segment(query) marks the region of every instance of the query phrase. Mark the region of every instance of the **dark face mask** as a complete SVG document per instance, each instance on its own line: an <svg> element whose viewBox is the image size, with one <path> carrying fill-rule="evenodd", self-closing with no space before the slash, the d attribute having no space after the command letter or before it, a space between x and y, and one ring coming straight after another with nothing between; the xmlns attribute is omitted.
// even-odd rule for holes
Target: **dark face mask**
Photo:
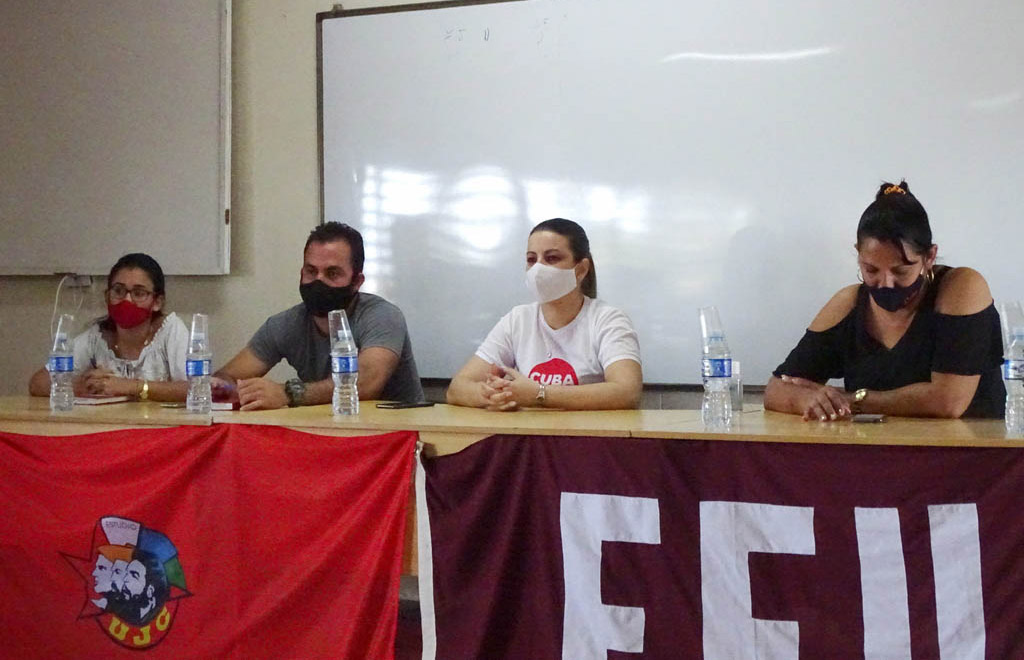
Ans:
<svg viewBox="0 0 1024 660"><path fill-rule="evenodd" d="M300 284L299 288L301 297L308 311L316 317L326 317L330 311L338 309L346 309L357 293L356 287L352 284L342 287L332 287L319 280L308 283Z"/></svg>
<svg viewBox="0 0 1024 660"><path fill-rule="evenodd" d="M876 303L882 308L891 312L897 311L905 306L921 288L924 282L923 274L917 278L914 283L906 287L893 287L889 288L877 287L873 287L869 288L869 293Z"/></svg>

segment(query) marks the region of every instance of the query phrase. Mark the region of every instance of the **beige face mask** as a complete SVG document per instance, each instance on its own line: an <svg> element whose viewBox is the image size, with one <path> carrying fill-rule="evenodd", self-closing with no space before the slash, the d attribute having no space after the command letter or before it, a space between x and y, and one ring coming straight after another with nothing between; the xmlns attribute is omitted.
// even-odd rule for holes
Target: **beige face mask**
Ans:
<svg viewBox="0 0 1024 660"><path fill-rule="evenodd" d="M577 287L575 268L562 269L537 262L526 272L526 284L539 303L547 303L558 299L573 291Z"/></svg>

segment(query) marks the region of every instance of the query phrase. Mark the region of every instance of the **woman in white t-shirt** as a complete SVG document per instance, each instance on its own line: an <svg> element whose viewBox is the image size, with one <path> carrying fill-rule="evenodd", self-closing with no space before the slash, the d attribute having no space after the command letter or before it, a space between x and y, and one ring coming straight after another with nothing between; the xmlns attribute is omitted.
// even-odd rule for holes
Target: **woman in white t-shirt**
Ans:
<svg viewBox="0 0 1024 660"><path fill-rule="evenodd" d="M510 412L522 407L545 407L580 410L637 408L642 392L642 370L637 335L627 315L596 298L596 277L588 239L583 229L573 221L557 218L539 223L530 234L526 253L527 285L539 302L515 307L499 321L476 352L453 379L447 393L448 403Z"/></svg>
<svg viewBox="0 0 1024 660"><path fill-rule="evenodd" d="M127 396L141 400L184 401L187 391L185 365L189 334L184 324L174 313L164 314L165 280L163 272L157 261L144 253L131 253L120 258L108 274L106 296L108 315L95 321L72 341L75 376L73 385L77 397ZM31 395L44 396L49 394L49 374L44 367L32 376L29 387Z"/></svg>

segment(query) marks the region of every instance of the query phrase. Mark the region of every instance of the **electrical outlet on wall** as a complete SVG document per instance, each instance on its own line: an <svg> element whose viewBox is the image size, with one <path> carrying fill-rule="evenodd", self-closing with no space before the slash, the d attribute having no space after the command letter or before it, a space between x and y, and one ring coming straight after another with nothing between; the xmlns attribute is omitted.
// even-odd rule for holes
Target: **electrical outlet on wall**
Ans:
<svg viewBox="0 0 1024 660"><path fill-rule="evenodd" d="M71 288L91 288L93 281L93 277L90 275L82 275L70 274L64 285Z"/></svg>

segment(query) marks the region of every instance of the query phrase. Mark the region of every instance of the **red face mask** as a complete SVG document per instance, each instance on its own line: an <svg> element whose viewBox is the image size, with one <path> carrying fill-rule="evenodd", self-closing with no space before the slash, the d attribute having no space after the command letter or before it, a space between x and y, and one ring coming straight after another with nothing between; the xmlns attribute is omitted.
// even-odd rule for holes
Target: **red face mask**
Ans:
<svg viewBox="0 0 1024 660"><path fill-rule="evenodd" d="M108 314L118 327L127 329L136 327L150 318L152 314L152 310L139 307L127 298L116 304L108 304Z"/></svg>

